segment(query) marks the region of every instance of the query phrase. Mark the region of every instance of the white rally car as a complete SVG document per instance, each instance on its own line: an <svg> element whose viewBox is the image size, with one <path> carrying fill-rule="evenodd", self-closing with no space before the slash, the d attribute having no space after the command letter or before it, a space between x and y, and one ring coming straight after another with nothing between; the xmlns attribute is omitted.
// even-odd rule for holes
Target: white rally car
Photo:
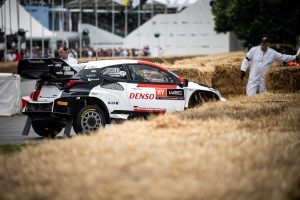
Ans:
<svg viewBox="0 0 300 200"><path fill-rule="evenodd" d="M20 61L18 67L18 73L25 78L34 79L38 79L36 86L36 90L29 96L22 98L23 108L23 113L28 116L22 135L28 135L31 126L38 135L45 137L54 137L65 127L64 135L69 135L72 127L76 133L81 133L95 131L100 127L110 123L114 119L129 119L138 116L145 116L151 113L162 113L174 111L181 111L198 105L210 100L218 100L225 101L220 92L210 87L197 83L189 82L171 71L158 65L146 61L134 60L110 60L92 61L75 66L70 66L61 60L52 58L53 59L29 59Z"/></svg>

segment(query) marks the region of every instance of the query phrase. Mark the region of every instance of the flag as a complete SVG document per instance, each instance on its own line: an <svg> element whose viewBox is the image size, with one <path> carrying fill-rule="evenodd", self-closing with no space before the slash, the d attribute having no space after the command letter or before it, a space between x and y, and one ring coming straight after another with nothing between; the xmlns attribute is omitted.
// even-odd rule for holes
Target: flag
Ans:
<svg viewBox="0 0 300 200"><path fill-rule="evenodd" d="M122 0L122 5L124 6L128 6L129 0Z"/></svg>
<svg viewBox="0 0 300 200"><path fill-rule="evenodd" d="M137 7L138 5L139 7L140 1L141 0L133 0L132 5L132 7L133 9Z"/></svg>
<svg viewBox="0 0 300 200"><path fill-rule="evenodd" d="M127 6L129 1L130 0L112 0L115 2L119 4L120 5Z"/></svg>

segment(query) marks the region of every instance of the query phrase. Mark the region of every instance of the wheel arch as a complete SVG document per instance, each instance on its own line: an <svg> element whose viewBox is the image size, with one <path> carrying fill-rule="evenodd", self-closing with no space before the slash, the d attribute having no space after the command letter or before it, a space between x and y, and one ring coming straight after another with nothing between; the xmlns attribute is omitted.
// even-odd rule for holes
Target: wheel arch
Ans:
<svg viewBox="0 0 300 200"><path fill-rule="evenodd" d="M101 100L95 97L85 97L85 101L87 105L96 105L104 112L105 116L105 120L106 124L109 124L110 122L109 112L107 107L105 103Z"/></svg>
<svg viewBox="0 0 300 200"><path fill-rule="evenodd" d="M198 105L201 105L201 103L215 100L220 100L220 98L217 94L212 91L202 90L195 90L190 96L189 98L187 107L189 108L194 107ZM201 98L201 100L200 102L196 102L194 101L197 96ZM194 102L194 106L193 104Z"/></svg>

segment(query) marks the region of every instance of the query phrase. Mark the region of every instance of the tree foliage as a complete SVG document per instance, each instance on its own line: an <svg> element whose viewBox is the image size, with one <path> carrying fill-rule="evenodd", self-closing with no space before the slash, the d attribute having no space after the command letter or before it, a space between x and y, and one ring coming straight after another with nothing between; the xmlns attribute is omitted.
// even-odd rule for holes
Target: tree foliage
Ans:
<svg viewBox="0 0 300 200"><path fill-rule="evenodd" d="M258 44L260 40L264 35L270 38L272 43L282 43L296 45L297 39L300 35L300 4L298 0L215 0L211 2L215 23L215 28L216 32L221 33L231 32L235 33L238 38L244 41L244 46L252 46Z"/></svg>

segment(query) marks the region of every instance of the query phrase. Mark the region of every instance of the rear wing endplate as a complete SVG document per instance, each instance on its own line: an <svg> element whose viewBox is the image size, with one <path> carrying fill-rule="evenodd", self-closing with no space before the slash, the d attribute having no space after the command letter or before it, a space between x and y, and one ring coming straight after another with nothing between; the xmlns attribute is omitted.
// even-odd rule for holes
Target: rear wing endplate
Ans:
<svg viewBox="0 0 300 200"><path fill-rule="evenodd" d="M76 70L74 69L61 59L57 58L47 58L43 59L28 59L20 60L18 64L18 74L25 78L30 79L62 79L69 78L76 74Z"/></svg>

